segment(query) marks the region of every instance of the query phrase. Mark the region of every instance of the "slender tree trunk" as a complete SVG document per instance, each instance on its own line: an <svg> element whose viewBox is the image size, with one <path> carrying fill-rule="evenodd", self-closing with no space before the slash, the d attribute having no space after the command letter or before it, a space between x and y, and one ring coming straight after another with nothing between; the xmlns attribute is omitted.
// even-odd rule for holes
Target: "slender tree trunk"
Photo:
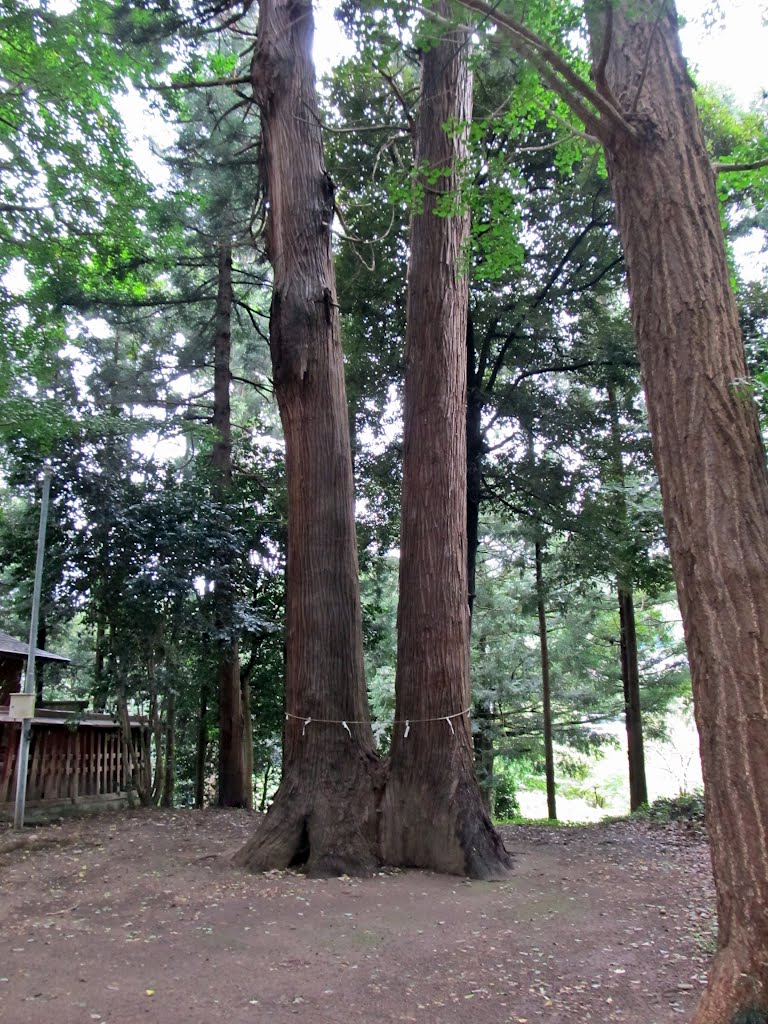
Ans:
<svg viewBox="0 0 768 1024"><path fill-rule="evenodd" d="M96 627L94 673L93 705L96 712L103 712L107 706L108 688L108 683L105 677L105 616L101 608L98 612Z"/></svg>
<svg viewBox="0 0 768 1024"><path fill-rule="evenodd" d="M540 642L542 689L543 725L543 733L545 753L545 769L548 819L557 820L551 701L550 680L550 670L543 570L543 550L541 542L537 540L535 546L536 591Z"/></svg>
<svg viewBox="0 0 768 1024"><path fill-rule="evenodd" d="M204 680L201 685L196 746L195 767L195 808L203 808L205 800L205 786L208 740L208 686Z"/></svg>
<svg viewBox="0 0 768 1024"><path fill-rule="evenodd" d="M660 5L654 0L625 0L613 6L613 36L606 59L596 65L598 86L611 93L637 131L634 137L618 131L605 148L628 270L630 295L669 542L689 656L702 759L719 920L718 951L707 989L694 1018L695 1024L730 1024L752 1008L768 1014L768 474L754 406L744 381L748 372L725 255L715 183L679 44L674 4ZM604 52L604 22L594 24L594 53Z"/></svg>
<svg viewBox="0 0 768 1024"><path fill-rule="evenodd" d="M628 757L630 798L630 810L634 811L648 803L648 793L645 766L642 716L640 702L640 686L636 626L633 591L620 585L618 591L620 626L620 652L624 699Z"/></svg>
<svg viewBox="0 0 768 1024"><path fill-rule="evenodd" d="M253 70L254 91L262 114L262 154L268 206L267 249L274 272L270 332L274 384L284 430L289 511L286 577L286 712L283 780L256 837L237 855L237 862L255 871L304 863L312 874L368 873L377 867L377 761L374 750L365 689L351 454L331 238L335 188L325 169L311 53L314 20L309 0L263 0Z"/></svg>
<svg viewBox="0 0 768 1024"><path fill-rule="evenodd" d="M608 403L611 445L610 453L612 482L616 488L616 530L618 535L619 563L617 587L620 621L620 659L623 687L627 741L630 799L630 810L634 811L649 802L645 766L643 731L640 697L640 680L632 579L631 555L633 540L631 536L626 499L626 480L624 468L621 426L615 388L610 382L606 388Z"/></svg>
<svg viewBox="0 0 768 1024"><path fill-rule="evenodd" d="M466 338L467 376L466 437L467 451L467 554L469 614L471 631L474 606L476 595L477 556L479 548L479 525L484 443L482 424L483 403L481 385L475 367L475 345L471 317L468 313Z"/></svg>
<svg viewBox="0 0 768 1024"><path fill-rule="evenodd" d="M246 782L247 809L252 810L254 797L253 788L254 761L253 750L253 724L251 710L251 692L248 677L241 674L240 679L242 711L244 726L244 767Z"/></svg>
<svg viewBox="0 0 768 1024"><path fill-rule="evenodd" d="M172 691L168 694L166 706L165 755L165 770L162 790L161 805L167 808L173 807L174 803L175 779L176 775L175 762L176 734L176 694Z"/></svg>
<svg viewBox="0 0 768 1024"><path fill-rule="evenodd" d="M262 779L262 791L259 803L259 812L262 813L265 811L268 797L268 786L272 770L272 765L267 762Z"/></svg>
<svg viewBox="0 0 768 1024"><path fill-rule="evenodd" d="M224 807L249 807L251 802L250 781L246 769L245 745L246 733L240 686L239 642L235 632L234 617L235 594L232 557L224 553L220 557L216 566L215 593L216 622L219 641L217 682L219 719L218 804ZM232 455L230 389L231 377L231 321L233 301L231 244L227 239L219 242L218 261L217 301L215 318L214 361L213 425L216 432L212 455L214 488L223 505L232 490Z"/></svg>
<svg viewBox="0 0 768 1024"><path fill-rule="evenodd" d="M466 432L467 454L467 566L469 629L471 635L476 596L477 562L479 547L479 527L484 440L482 428L482 392L475 364L476 352L471 316L468 312L466 338L467 382ZM473 717L475 725L473 736L475 771L485 808L490 816L493 804L495 747L494 742L494 717L487 699L480 697L473 699Z"/></svg>
<svg viewBox="0 0 768 1024"><path fill-rule="evenodd" d="M469 221L461 203L457 167L465 153L465 132L443 127L467 124L471 117L471 79L466 62L467 32L449 33L427 50L423 63L421 97L416 129L416 166L442 172L436 179L425 175L423 210L412 217L408 294L400 580L396 690L396 727L393 734L389 777L382 805L382 851L385 862L491 879L507 876L511 861L487 814L474 775L469 713L467 546L466 355L467 280L464 268Z"/></svg>

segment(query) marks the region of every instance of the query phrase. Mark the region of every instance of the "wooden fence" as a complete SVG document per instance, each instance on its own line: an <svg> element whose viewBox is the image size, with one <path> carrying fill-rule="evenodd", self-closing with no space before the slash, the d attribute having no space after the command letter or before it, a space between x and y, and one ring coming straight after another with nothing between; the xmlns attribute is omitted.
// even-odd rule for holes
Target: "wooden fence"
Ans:
<svg viewBox="0 0 768 1024"><path fill-rule="evenodd" d="M126 794L131 768L125 762L120 728L109 715L89 714L73 721L71 714L41 710L32 722L27 787L27 800L32 803L57 804L76 803L101 797L108 798ZM9 721L0 710L0 806L14 801L20 724ZM131 723L133 746L140 760L146 756L146 726L138 720Z"/></svg>

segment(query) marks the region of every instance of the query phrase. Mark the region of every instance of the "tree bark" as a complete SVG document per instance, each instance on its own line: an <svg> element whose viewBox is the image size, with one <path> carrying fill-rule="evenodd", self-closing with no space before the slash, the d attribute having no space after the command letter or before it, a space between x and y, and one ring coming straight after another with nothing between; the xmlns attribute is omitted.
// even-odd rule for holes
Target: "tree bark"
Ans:
<svg viewBox="0 0 768 1024"><path fill-rule="evenodd" d="M215 587L214 594L218 648L217 684L219 724L218 781L218 805L224 807L249 807L252 801L251 782L246 770L246 733L241 695L239 641L235 632L234 616L235 590L233 580L234 561L228 552L220 552L215 569ZM224 504L232 489L232 454L230 388L231 380L231 320L234 297L232 282L232 251L230 241L221 239L218 246L217 297L215 316L214 355L213 425L216 434L212 450L213 486L220 503Z"/></svg>
<svg viewBox="0 0 768 1024"><path fill-rule="evenodd" d="M694 1017L695 1024L729 1024L750 1009L768 1013L768 474L754 406L744 381L748 376L736 306L730 286L715 183L679 42L674 4L662 8L653 0L625 0L613 6L613 37L597 81L603 92L610 91L636 133L617 132L606 144L606 157L627 264L631 302L668 537L687 643L701 750L719 921L718 950L707 989ZM605 21L593 21L593 53L604 52Z"/></svg>
<svg viewBox="0 0 768 1024"><path fill-rule="evenodd" d="M482 878L506 877L512 863L484 808L473 770L468 659L466 376L467 280L464 269L469 221L460 198L458 165L466 153L465 132L460 128L471 120L471 80L466 59L468 32L450 32L428 49L423 60L421 97L416 127L416 166L422 168L423 206L412 218L408 290L401 543L395 726L391 749L390 772L382 805L381 844L383 858L388 864L424 868Z"/></svg>
<svg viewBox="0 0 768 1024"><path fill-rule="evenodd" d="M364 678L352 468L335 277L331 249L331 229L334 213L334 186L325 169L311 53L314 18L309 0L262 0L258 43L252 67L255 94L261 111L263 171L268 206L267 249L274 272L270 332L274 385L284 431L289 510L286 579L286 712L283 780L262 826L235 860L254 871L303 864L311 874L366 874L378 866L377 833L378 763L374 751Z"/></svg>
<svg viewBox="0 0 768 1024"><path fill-rule="evenodd" d="M535 544L535 557L536 589L540 644L542 688L543 732L545 755L545 770L548 818L557 821L556 798L551 701L550 674L543 566L543 550L541 542L537 540Z"/></svg>

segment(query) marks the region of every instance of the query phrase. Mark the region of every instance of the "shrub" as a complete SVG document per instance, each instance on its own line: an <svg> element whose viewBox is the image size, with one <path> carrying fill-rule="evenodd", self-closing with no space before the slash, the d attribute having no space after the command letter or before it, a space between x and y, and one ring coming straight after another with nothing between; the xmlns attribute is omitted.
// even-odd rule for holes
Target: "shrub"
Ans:
<svg viewBox="0 0 768 1024"><path fill-rule="evenodd" d="M676 821L683 821L698 824L703 824L705 820L705 812L703 791L697 790L691 793L681 793L677 796L672 798L660 798L653 802L647 810L647 816L652 822L665 823Z"/></svg>
<svg viewBox="0 0 768 1024"><path fill-rule="evenodd" d="M493 798L494 816L499 819L510 819L520 816L520 807L516 795L514 781L505 773L496 776L494 780L494 793Z"/></svg>

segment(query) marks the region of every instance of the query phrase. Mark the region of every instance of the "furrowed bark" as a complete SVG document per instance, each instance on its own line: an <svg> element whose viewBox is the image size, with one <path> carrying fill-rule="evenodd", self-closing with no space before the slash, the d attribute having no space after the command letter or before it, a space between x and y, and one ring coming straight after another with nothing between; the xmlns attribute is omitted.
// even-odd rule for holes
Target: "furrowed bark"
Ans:
<svg viewBox="0 0 768 1024"><path fill-rule="evenodd" d="M458 169L465 152L465 126L471 117L471 79L466 62L467 32L449 32L426 52L423 63L422 92L416 126L416 166L422 170L423 209L412 217L408 295L400 581L396 691L396 725L392 741L389 776L382 804L381 845L384 862L485 878L506 877L512 863L485 810L474 775L469 716L466 445L467 283L465 270L468 217L460 202Z"/></svg>
<svg viewBox="0 0 768 1024"><path fill-rule="evenodd" d="M606 146L606 157L627 264L632 311L663 498L664 516L686 637L702 756L709 832L718 905L719 945L708 987L694 1017L695 1024L731 1024L750 1011L768 1013L768 473L756 413L749 389L743 345L725 254L715 184L679 42L674 5L670 2L660 16L656 0L628 0L614 5L613 40L605 65L606 83L635 128L634 138L617 132ZM596 44L601 31L599 19L591 26Z"/></svg>
<svg viewBox="0 0 768 1024"><path fill-rule="evenodd" d="M286 580L286 712L283 780L262 826L247 846L236 855L236 862L255 871L304 864L312 874L368 873L377 867L377 768L364 681L351 454L331 240L335 187L325 171L311 55L313 27L312 5L304 0L262 0L258 42L252 69L255 94L261 111L263 171L268 206L267 247L274 274L270 337L275 389L284 431L289 510Z"/></svg>

